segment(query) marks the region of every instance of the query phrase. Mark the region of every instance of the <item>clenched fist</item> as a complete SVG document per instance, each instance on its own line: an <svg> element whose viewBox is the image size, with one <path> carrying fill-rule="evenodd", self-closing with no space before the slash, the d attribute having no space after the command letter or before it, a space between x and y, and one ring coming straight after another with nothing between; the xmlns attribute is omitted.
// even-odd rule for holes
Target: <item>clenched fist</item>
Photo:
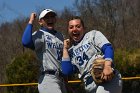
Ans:
<svg viewBox="0 0 140 93"><path fill-rule="evenodd" d="M36 17L37 16L36 13L31 13L29 23L32 24Z"/></svg>
<svg viewBox="0 0 140 93"><path fill-rule="evenodd" d="M70 39L65 39L64 42L64 48L67 49L70 47Z"/></svg>

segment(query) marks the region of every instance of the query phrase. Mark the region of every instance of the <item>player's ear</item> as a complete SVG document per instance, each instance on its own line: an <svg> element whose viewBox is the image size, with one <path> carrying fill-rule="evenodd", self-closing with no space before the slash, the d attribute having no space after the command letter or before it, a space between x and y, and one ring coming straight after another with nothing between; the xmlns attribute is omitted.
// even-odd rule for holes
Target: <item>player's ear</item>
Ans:
<svg viewBox="0 0 140 93"><path fill-rule="evenodd" d="M42 19L38 20L39 25L42 26L43 26L43 24L41 20Z"/></svg>

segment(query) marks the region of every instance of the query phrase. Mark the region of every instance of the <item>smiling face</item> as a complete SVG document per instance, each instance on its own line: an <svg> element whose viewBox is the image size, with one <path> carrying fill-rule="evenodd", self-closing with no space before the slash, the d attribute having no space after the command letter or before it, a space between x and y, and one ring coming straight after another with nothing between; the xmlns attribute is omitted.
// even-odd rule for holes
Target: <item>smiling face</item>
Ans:
<svg viewBox="0 0 140 93"><path fill-rule="evenodd" d="M50 12L51 13L46 14L45 17L44 17L39 20L39 24L44 27L50 30L54 29L54 26L56 22L56 16L55 18L56 15L55 14Z"/></svg>
<svg viewBox="0 0 140 93"><path fill-rule="evenodd" d="M80 19L73 19L69 21L68 28L68 32L70 36L71 39L73 39L73 41L78 42L80 41L84 34L84 27Z"/></svg>

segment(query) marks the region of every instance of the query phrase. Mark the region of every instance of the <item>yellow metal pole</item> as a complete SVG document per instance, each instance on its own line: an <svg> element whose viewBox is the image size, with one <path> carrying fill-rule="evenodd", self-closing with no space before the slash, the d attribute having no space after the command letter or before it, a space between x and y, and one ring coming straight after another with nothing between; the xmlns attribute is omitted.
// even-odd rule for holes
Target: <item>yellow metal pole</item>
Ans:
<svg viewBox="0 0 140 93"><path fill-rule="evenodd" d="M21 84L0 84L0 87L4 87L13 86L25 86L38 85L38 83L25 83ZM140 77L123 77L122 80L129 80L140 79ZM72 81L68 81L68 83L81 83L81 80L74 80Z"/></svg>

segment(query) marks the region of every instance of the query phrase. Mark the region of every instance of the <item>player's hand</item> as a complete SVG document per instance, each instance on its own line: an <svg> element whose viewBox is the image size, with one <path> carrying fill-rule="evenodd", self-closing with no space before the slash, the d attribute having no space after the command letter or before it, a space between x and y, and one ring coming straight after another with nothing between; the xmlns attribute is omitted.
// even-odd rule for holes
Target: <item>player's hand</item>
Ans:
<svg viewBox="0 0 140 93"><path fill-rule="evenodd" d="M101 78L105 81L109 81L112 80L113 76L114 75L113 70L111 66L111 63L113 62L105 62L105 64L102 76ZM109 63L109 64L108 65L108 63Z"/></svg>
<svg viewBox="0 0 140 93"><path fill-rule="evenodd" d="M68 49L70 46L70 39L65 39L64 42L64 49Z"/></svg>
<svg viewBox="0 0 140 93"><path fill-rule="evenodd" d="M65 58L69 58L68 48L70 47L70 40L69 39L65 39L63 43L64 43L63 50L63 56L61 57Z"/></svg>
<svg viewBox="0 0 140 93"><path fill-rule="evenodd" d="M34 20L35 20L37 15L35 14L37 13L31 13L29 23L32 24Z"/></svg>

